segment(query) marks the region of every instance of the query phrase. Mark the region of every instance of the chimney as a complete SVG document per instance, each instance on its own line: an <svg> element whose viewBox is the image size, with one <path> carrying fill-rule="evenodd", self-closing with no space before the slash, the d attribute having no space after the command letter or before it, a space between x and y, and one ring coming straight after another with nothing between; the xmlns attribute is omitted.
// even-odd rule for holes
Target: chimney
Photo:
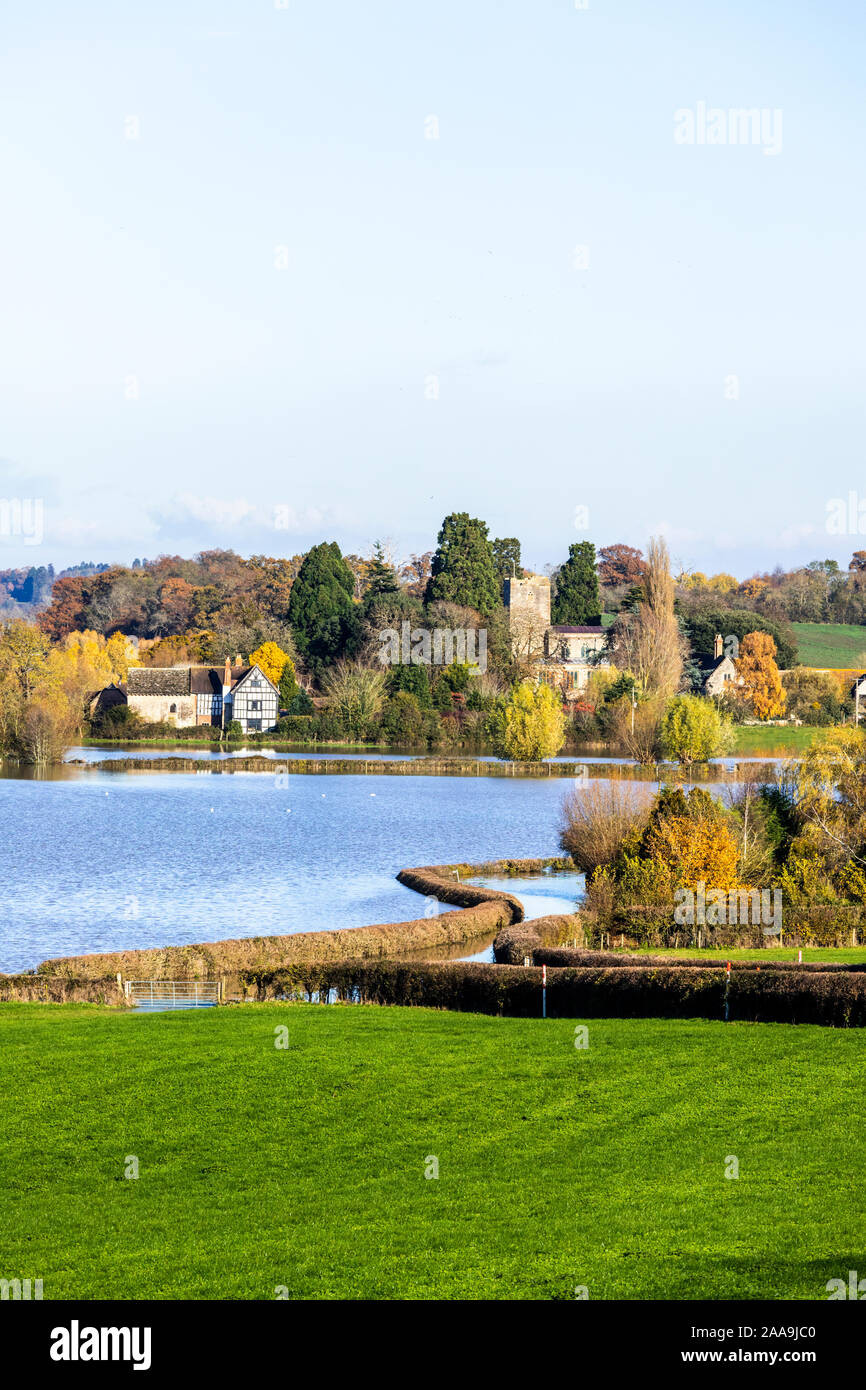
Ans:
<svg viewBox="0 0 866 1390"><path fill-rule="evenodd" d="M723 640L721 634L716 634L714 641L714 659L718 660L723 654Z"/></svg>
<svg viewBox="0 0 866 1390"><path fill-rule="evenodd" d="M243 665L242 658L240 654L236 654L235 661L235 667L240 667Z"/></svg>
<svg viewBox="0 0 866 1390"><path fill-rule="evenodd" d="M223 685L224 691L231 687L231 666L230 659L226 656L223 678Z"/></svg>

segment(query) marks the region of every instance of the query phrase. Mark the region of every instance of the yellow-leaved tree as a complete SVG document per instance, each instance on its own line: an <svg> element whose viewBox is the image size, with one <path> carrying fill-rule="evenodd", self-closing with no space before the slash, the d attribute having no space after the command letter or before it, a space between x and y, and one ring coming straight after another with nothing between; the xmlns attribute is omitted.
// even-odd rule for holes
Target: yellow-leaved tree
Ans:
<svg viewBox="0 0 866 1390"><path fill-rule="evenodd" d="M65 747L78 735L83 717L83 703L78 697L78 686L67 679L59 650L52 648L46 635L34 624L14 619L0 629L0 753L38 764L59 760Z"/></svg>
<svg viewBox="0 0 866 1390"><path fill-rule="evenodd" d="M500 757L516 761L538 761L554 756L564 743L566 722L560 698L547 684L536 684L526 681L517 686L505 706L499 726L496 751Z"/></svg>
<svg viewBox="0 0 866 1390"><path fill-rule="evenodd" d="M739 655L735 663L738 676L742 682L738 687L737 695L751 705L753 711L758 718L764 720L781 717L785 708L785 694L776 660L776 647L773 638L765 632L754 632L744 635L739 647Z"/></svg>
<svg viewBox="0 0 866 1390"><path fill-rule="evenodd" d="M261 644L248 658L250 665L258 665L261 670L275 685L279 685L285 666L290 660L289 655L273 641L268 641Z"/></svg>
<svg viewBox="0 0 866 1390"><path fill-rule="evenodd" d="M272 641L268 641L261 644L249 657L250 665L257 664L262 671L279 689L281 707L288 707L295 695L299 693L300 688L297 682L294 662L290 654L286 653L278 644Z"/></svg>

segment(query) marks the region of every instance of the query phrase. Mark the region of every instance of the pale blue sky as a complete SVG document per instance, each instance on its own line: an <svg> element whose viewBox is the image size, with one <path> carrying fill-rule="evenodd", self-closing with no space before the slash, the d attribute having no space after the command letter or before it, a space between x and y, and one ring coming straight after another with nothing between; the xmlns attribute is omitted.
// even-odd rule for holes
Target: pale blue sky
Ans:
<svg viewBox="0 0 866 1390"><path fill-rule="evenodd" d="M325 538L356 551L387 535L401 554L432 547L443 514L461 509L486 518L494 535L520 535L528 565L560 561L574 539L642 544L661 528L686 566L737 573L831 555L844 562L866 539L825 534L826 502L866 485L864 465L864 10L855 0L644 3L606 0L448 0L444 3L239 0L152 0L147 4L48 1L6 8L0 64L0 304L0 497L45 499L43 544L0 534L0 565L114 559L212 547L291 554ZM675 143L674 112L700 104L782 111L782 150ZM588 247L588 268L575 269L575 246ZM589 530L574 528L579 506L589 508ZM727 377L737 377L740 399L726 399ZM424 138L429 116L437 118L439 139Z"/></svg>

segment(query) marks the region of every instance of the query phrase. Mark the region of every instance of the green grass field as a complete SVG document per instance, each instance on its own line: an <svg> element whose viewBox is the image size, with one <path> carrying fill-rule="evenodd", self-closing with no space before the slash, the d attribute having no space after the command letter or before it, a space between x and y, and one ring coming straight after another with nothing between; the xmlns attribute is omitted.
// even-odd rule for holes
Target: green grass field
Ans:
<svg viewBox="0 0 866 1390"><path fill-rule="evenodd" d="M0 1277L43 1278L45 1298L272 1298L282 1285L292 1298L530 1298L571 1300L582 1285L592 1299L826 1298L826 1281L866 1267L866 1132L862 1123L864 1037L857 1030L681 1021L591 1021L588 1050L574 1049L574 1021L519 1020L395 1008L261 1005L140 1017L87 1006L0 1005L2 1215ZM273 1046L278 1025L288 1026L288 1048ZM138 1179L123 1176L131 1154L140 1162ZM725 1179L731 1155L739 1160L739 1179ZM439 1160L439 1179L424 1178L433 1155Z"/></svg>
<svg viewBox="0 0 866 1390"><path fill-rule="evenodd" d="M732 755L755 756L791 756L808 748L818 738L827 733L826 729L803 726L782 726L736 725Z"/></svg>
<svg viewBox="0 0 866 1390"><path fill-rule="evenodd" d="M836 669L841 668L864 667L863 657L866 652L866 627L857 625L806 623L792 623L797 638L799 661L801 665Z"/></svg>
<svg viewBox="0 0 866 1390"><path fill-rule="evenodd" d="M679 948L672 950L661 947L640 947L622 951L624 955L636 954L665 955L711 960L715 963L722 964L727 960L776 960L796 963L798 958L798 948L785 947L752 949L748 948ZM866 963L866 947L824 948L806 948L802 952L803 963L835 962L844 963Z"/></svg>

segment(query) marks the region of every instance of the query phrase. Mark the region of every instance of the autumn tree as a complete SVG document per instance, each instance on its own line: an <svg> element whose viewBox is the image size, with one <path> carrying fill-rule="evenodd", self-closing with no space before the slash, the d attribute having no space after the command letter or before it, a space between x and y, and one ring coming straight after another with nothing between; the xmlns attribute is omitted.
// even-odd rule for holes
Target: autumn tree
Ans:
<svg viewBox="0 0 866 1390"><path fill-rule="evenodd" d="M609 643L612 658L619 669L632 673L645 697L668 698L678 689L682 675L686 643L681 633L674 610L674 583L671 575L668 547L662 538L652 538L649 544L641 597L636 603L635 611L620 614L610 632Z"/></svg>
<svg viewBox="0 0 866 1390"><path fill-rule="evenodd" d="M428 551L419 555L413 553L401 566L399 571L400 577L412 597L423 600L431 574L432 551Z"/></svg>
<svg viewBox="0 0 866 1390"><path fill-rule="evenodd" d="M743 582L739 587L739 592L748 598L754 599L759 597L764 594L769 586L768 580L758 575L751 577Z"/></svg>
<svg viewBox="0 0 866 1390"><path fill-rule="evenodd" d="M0 672L10 675L18 687L23 698L29 700L37 685L47 675L50 645L45 632L35 625L21 620L13 620L4 626L0 635Z"/></svg>
<svg viewBox="0 0 866 1390"><path fill-rule="evenodd" d="M257 665L262 672L275 686L279 686L283 671L290 658L288 654L274 642L270 641L264 643L249 655L248 660L250 665Z"/></svg>
<svg viewBox="0 0 866 1390"><path fill-rule="evenodd" d="M164 583L159 591L159 602L165 616L166 625L174 632L186 630L192 618L194 587L184 578L170 578Z"/></svg>
<svg viewBox="0 0 866 1390"><path fill-rule="evenodd" d="M562 746L565 738L566 721L560 698L547 684L524 681L516 687L503 709L495 750L499 757L515 761L539 761L555 756Z"/></svg>
<svg viewBox="0 0 866 1390"><path fill-rule="evenodd" d="M737 844L728 825L720 820L688 816L666 815L657 819L645 833L642 851L643 857L668 866L673 884L694 888L702 881L708 889L730 889L737 886L739 857Z"/></svg>
<svg viewBox="0 0 866 1390"><path fill-rule="evenodd" d="M771 636L763 632L752 632L745 636L740 645L738 658L734 663L741 682L737 688L738 697L749 703L756 716L762 720L778 718L783 714L785 707L785 694L776 660L776 646Z"/></svg>
<svg viewBox="0 0 866 1390"><path fill-rule="evenodd" d="M278 688L281 708L286 709L301 690L297 681L295 665L292 657L273 641L264 643L249 655L249 664L258 666L267 677Z"/></svg>
<svg viewBox="0 0 866 1390"><path fill-rule="evenodd" d="M642 552L636 548L620 543L600 548L598 555L598 576L601 584L610 587L621 585L635 585L640 583L643 577L645 564Z"/></svg>
<svg viewBox="0 0 866 1390"><path fill-rule="evenodd" d="M39 616L38 621L41 628L52 640L58 640L73 631L85 627L85 612L88 581L87 577L61 577L55 581L52 590L51 603Z"/></svg>
<svg viewBox="0 0 866 1390"><path fill-rule="evenodd" d="M860 728L847 727L830 730L784 769L782 785L807 840L831 860L866 865L866 738Z"/></svg>
<svg viewBox="0 0 866 1390"><path fill-rule="evenodd" d="M681 695L670 701L663 717L660 730L660 745L665 757L686 765L705 762L728 751L732 744L734 730L729 720L721 714L713 700L694 695Z"/></svg>

